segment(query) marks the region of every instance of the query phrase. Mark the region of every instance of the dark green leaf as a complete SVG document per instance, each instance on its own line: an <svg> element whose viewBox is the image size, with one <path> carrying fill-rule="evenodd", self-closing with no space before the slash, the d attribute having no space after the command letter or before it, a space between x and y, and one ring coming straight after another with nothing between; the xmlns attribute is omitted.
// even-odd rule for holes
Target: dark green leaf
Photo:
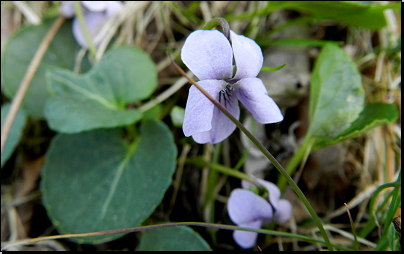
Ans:
<svg viewBox="0 0 404 254"><path fill-rule="evenodd" d="M376 5L350 1L288 1L285 9L291 9L305 12L322 19L334 19L348 25L372 29L376 30L386 26L387 24L384 16L383 9Z"/></svg>
<svg viewBox="0 0 404 254"><path fill-rule="evenodd" d="M50 128L56 131L66 133L75 133L98 128L124 126L141 120L141 114L135 109L125 110L126 104L135 100L139 100L147 98L154 90L157 84L157 76L154 64L148 55L139 49L125 46L108 51L101 60L100 63L87 73L79 76L69 71L63 70L56 70L48 72L48 81L52 90L57 94L50 98L45 105L45 116L49 124Z"/></svg>
<svg viewBox="0 0 404 254"><path fill-rule="evenodd" d="M311 18L318 20L331 19L339 21L345 24L360 27L376 30L386 26L387 24L383 11L386 9L401 9L401 3L393 3L385 5L376 5L374 2L366 3L359 1L280 1L268 1L266 7L236 15L233 13L226 14L225 18L228 22L235 20L249 20L257 16L261 17L280 9L284 9L300 11L311 15Z"/></svg>
<svg viewBox="0 0 404 254"><path fill-rule="evenodd" d="M2 168L5 162L6 162L13 152L15 148L19 142L24 126L25 128L26 119L26 115L24 110L23 109L19 109L15 118L12 126L9 133L1 158L1 166ZM3 125L10 108L11 104L7 103L8 104L3 104L1 107L1 131L3 131Z"/></svg>
<svg viewBox="0 0 404 254"><path fill-rule="evenodd" d="M43 202L49 217L60 233L82 233L133 227L139 226L154 210L158 206L171 182L172 175L175 168L177 151L171 134L168 128L164 123L153 120L147 120L141 125L141 137L135 142L127 145L120 137L119 129L102 129L74 134L58 134L52 141L42 173L41 190L43 194ZM81 243L96 243L108 241L121 237L123 235L107 235L95 237L75 239L74 240Z"/></svg>
<svg viewBox="0 0 404 254"><path fill-rule="evenodd" d="M140 250L143 251L210 251L211 249L204 239L197 233L187 226L182 226L178 227L170 227L151 230L144 232L140 241Z"/></svg>
<svg viewBox="0 0 404 254"><path fill-rule="evenodd" d="M45 101L50 95L45 80L45 71L49 69L53 69L58 67L72 70L74 66L76 54L79 48L71 31L71 21L66 21L61 27L50 45L38 69L31 82L23 101L23 108L31 115L37 117L43 117L43 110ZM49 20L38 26L29 26L24 28L8 41L3 54L3 61L1 67L2 88L4 92L10 99L13 98L20 85L29 65L41 42L52 25L55 20Z"/></svg>

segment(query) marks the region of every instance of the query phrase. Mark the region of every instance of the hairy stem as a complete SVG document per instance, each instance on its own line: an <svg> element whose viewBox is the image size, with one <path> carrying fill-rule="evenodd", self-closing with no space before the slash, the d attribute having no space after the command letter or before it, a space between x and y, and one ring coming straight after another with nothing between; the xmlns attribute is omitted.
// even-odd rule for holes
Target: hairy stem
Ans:
<svg viewBox="0 0 404 254"><path fill-rule="evenodd" d="M76 16L78 19L82 28L84 34L89 45L89 49L92 55L95 56L97 52L96 48L91 38L84 20L84 18L79 1L74 1L75 8L76 12Z"/></svg>

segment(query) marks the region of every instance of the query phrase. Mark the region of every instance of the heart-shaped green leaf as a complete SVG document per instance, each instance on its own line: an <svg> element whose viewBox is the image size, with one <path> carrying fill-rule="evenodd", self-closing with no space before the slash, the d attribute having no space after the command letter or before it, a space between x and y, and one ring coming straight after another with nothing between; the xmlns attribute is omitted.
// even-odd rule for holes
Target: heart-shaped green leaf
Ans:
<svg viewBox="0 0 404 254"><path fill-rule="evenodd" d="M210 251L211 249L207 242L197 233L188 226L181 226L179 227L174 227L162 228L151 230L144 232L140 241L140 250L143 251Z"/></svg>
<svg viewBox="0 0 404 254"><path fill-rule="evenodd" d="M312 76L310 91L310 98L309 115L310 125L307 138L314 138L317 140L328 141L334 139L356 119L363 108L364 100L364 91L362 87L360 74L355 65L343 51L337 46L333 44L329 44L324 46L316 62Z"/></svg>
<svg viewBox="0 0 404 254"><path fill-rule="evenodd" d="M147 98L154 90L157 84L157 74L155 70L155 66L148 55L141 50L133 47L123 46L109 51L105 54L99 63L90 71L83 75L76 75L70 71L62 70L58 70L50 71L47 75L50 86L52 90L56 95L47 100L45 107L45 116L49 124L50 128L56 131L66 133L75 133L98 128L123 126L136 122L141 119L141 114L134 109L126 110L125 106L130 102Z"/></svg>
<svg viewBox="0 0 404 254"><path fill-rule="evenodd" d="M82 233L125 228L139 226L153 211L159 204L171 182L172 175L175 168L177 151L170 131L164 123L153 120L146 120L141 127L141 137L132 144L127 144L122 140L118 129L102 129L74 134L58 134L52 141L42 173L41 189L43 194L43 202L49 217L60 233ZM108 241L121 237L123 235L107 235L73 240L83 243L96 243Z"/></svg>
<svg viewBox="0 0 404 254"><path fill-rule="evenodd" d="M15 148L19 142L24 126L25 128L26 118L26 114L24 110L23 109L19 109L15 118L12 126L9 133L1 158L1 166L2 168L5 162L6 162L13 152ZM8 103L7 104L3 104L1 107L1 131L3 131L3 125L6 117L9 111L11 105L12 104Z"/></svg>
<svg viewBox="0 0 404 254"><path fill-rule="evenodd" d="M43 117L43 110L45 101L50 95L45 80L45 71L51 69L58 68L58 67L72 70L75 63L76 53L80 49L71 31L71 21L65 21L55 36L48 49L38 69L31 82L23 101L23 108L31 115L35 117ZM3 54L1 68L2 89L9 99L13 98L20 85L29 65L41 42L52 25L55 20L48 20L37 26L28 26L24 28L8 41Z"/></svg>
<svg viewBox="0 0 404 254"><path fill-rule="evenodd" d="M354 137L362 134L375 127L387 124L395 121L398 117L398 113L397 109L394 105L385 103L373 103L365 106L363 110L360 114L358 118L346 129L341 133L333 140L323 143L318 142L314 148L315 150L319 147L331 145L340 142L345 139Z"/></svg>
<svg viewBox="0 0 404 254"><path fill-rule="evenodd" d="M141 119L142 115L136 110L110 109L93 100L88 100L79 96L60 95L49 98L46 104L46 109L45 114L51 129L55 130L62 133L75 133L87 130L102 128L108 128L125 125L128 125Z"/></svg>

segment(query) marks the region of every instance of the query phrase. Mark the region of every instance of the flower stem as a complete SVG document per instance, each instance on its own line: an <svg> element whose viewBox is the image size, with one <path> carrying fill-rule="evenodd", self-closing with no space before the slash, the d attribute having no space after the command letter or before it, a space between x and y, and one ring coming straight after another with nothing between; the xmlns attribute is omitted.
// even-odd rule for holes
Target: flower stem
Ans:
<svg viewBox="0 0 404 254"><path fill-rule="evenodd" d="M278 170L286 179L286 180L291 186L304 204L311 215L313 219L320 231L322 235L329 250L332 251L333 249L330 241L319 218L303 193L286 171L280 164L272 155L241 123L225 108L215 99L201 87L193 80L187 76L185 72L173 61L172 61L174 65L180 73L184 76L196 87L223 113L251 140L258 148L272 163Z"/></svg>
<svg viewBox="0 0 404 254"><path fill-rule="evenodd" d="M96 47L95 47L91 38L88 31L87 27L85 23L83 14L81 9L80 2L81 1L74 1L74 4L76 12L76 16L78 19L82 28L84 34L87 40L89 45L89 49L92 55L95 56L97 52Z"/></svg>
<svg viewBox="0 0 404 254"><path fill-rule="evenodd" d="M185 163L190 163L198 166L202 168L208 167L208 168L226 175L241 179L241 180L245 180L250 182L256 186L259 192L258 195L262 196L264 199L268 194L268 190L255 179L256 178L251 177L244 173L231 168L226 167L220 164L205 161L205 160L199 157L193 157L186 159Z"/></svg>
<svg viewBox="0 0 404 254"><path fill-rule="evenodd" d="M218 27L218 30L224 34L226 38L230 41L230 27L228 23L225 18L219 17L218 17L211 19L208 23L207 22L203 28L203 30L209 30L215 27Z"/></svg>
<svg viewBox="0 0 404 254"><path fill-rule="evenodd" d="M200 168L208 167L223 174L231 176L238 178L242 180L246 180L254 184L256 184L256 182L250 177L244 173L239 171L237 171L231 168L226 167L220 164L207 162L201 158L199 157L193 157L186 159L185 163L190 163L202 167Z"/></svg>
<svg viewBox="0 0 404 254"><path fill-rule="evenodd" d="M296 170L299 165L303 161L305 156L306 156L308 151L310 151L314 141L313 139L307 136L306 137L302 145L299 149L292 157L286 166L285 171L290 175L292 175ZM286 179L284 178L279 178L278 181L277 185L279 189L283 192L286 186Z"/></svg>

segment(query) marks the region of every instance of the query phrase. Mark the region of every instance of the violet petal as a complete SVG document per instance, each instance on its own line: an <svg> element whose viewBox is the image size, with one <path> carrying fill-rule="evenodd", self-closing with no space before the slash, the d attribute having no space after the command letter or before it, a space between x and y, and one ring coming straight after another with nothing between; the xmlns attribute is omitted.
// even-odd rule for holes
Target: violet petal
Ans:
<svg viewBox="0 0 404 254"><path fill-rule="evenodd" d="M239 89L237 90L239 99L242 103L252 114L255 120L263 124L273 123L278 122L283 120L283 117L281 113L279 108L273 100L273 99L268 96L267 91L262 81L258 78L246 78L238 81L235 85L239 85Z"/></svg>
<svg viewBox="0 0 404 254"><path fill-rule="evenodd" d="M185 113L184 117L183 128L184 135L187 137L196 133L208 131L212 128L212 120L213 114L214 104L194 86L190 86L189 93L185 109ZM222 87L226 86L226 82L219 80L203 80L196 83L201 86L205 90L216 99L218 99L219 93Z"/></svg>
<svg viewBox="0 0 404 254"><path fill-rule="evenodd" d="M256 241L258 234L259 233L253 232L249 232L245 231L235 230L233 233L233 238L236 243L241 247L245 249L248 249L253 247ZM260 220L256 221L237 225L240 227L251 228L260 229L262 224Z"/></svg>
<svg viewBox="0 0 404 254"><path fill-rule="evenodd" d="M61 5L59 6L59 10L62 15L67 18L72 18L75 14L75 7L73 1L62 1Z"/></svg>
<svg viewBox="0 0 404 254"><path fill-rule="evenodd" d="M290 202L288 200L284 199L280 199L277 203L278 207L278 209L277 209L274 217L274 221L278 223L283 223L289 220L290 217L292 212L292 206Z"/></svg>
<svg viewBox="0 0 404 254"><path fill-rule="evenodd" d="M272 218L273 213L271 205L264 199L251 191L243 189L237 188L232 191L228 200L228 213L230 218L235 224L239 225L242 223L252 222L257 220L268 219Z"/></svg>
<svg viewBox="0 0 404 254"><path fill-rule="evenodd" d="M216 107L214 107L213 110L212 124L212 128L208 131L197 133L192 136L196 142L201 143L205 143L209 142L213 144L217 143L222 141L232 134L236 128L236 125L224 114ZM226 95L226 99L224 99L224 94L220 91L218 94L218 98L214 97L237 119L239 119L240 111L236 92L234 91L229 91ZM224 84L226 82L222 81Z"/></svg>
<svg viewBox="0 0 404 254"><path fill-rule="evenodd" d="M270 182L260 179L256 178L256 180L268 190L269 194L268 199L271 203L272 207L276 210L278 209L278 203L281 196L281 193L278 187L274 184ZM243 179L241 183L243 188L248 188L256 186L252 183L245 180L244 181Z"/></svg>
<svg viewBox="0 0 404 254"><path fill-rule="evenodd" d="M91 38L94 43L94 40L98 33L98 27L106 20L106 16L104 13L100 12L87 12L84 16L84 20L89 33ZM89 45L87 40L85 36L80 23L78 19L74 18L72 26L72 30L76 40L81 46L85 48L89 48Z"/></svg>
<svg viewBox="0 0 404 254"><path fill-rule="evenodd" d="M242 35L238 35L231 30L232 49L233 47L234 56L237 69L236 75L234 77L235 80L246 78L253 78L257 76L261 69L263 64L263 55L261 49L255 41L249 38Z"/></svg>
<svg viewBox="0 0 404 254"><path fill-rule="evenodd" d="M123 5L124 4L120 1L108 1L109 3L107 7L106 12L107 17L110 17L115 14L120 10L122 9Z"/></svg>
<svg viewBox="0 0 404 254"><path fill-rule="evenodd" d="M98 12L105 11L106 10L108 5L110 1L80 1L82 5L88 9L90 11L94 12Z"/></svg>
<svg viewBox="0 0 404 254"><path fill-rule="evenodd" d="M223 80L224 79L231 78L232 74L232 65L233 53L229 42L223 34L216 30L212 31L198 30L191 33L187 38L181 50L181 58L184 63L200 80L213 79Z"/></svg>

